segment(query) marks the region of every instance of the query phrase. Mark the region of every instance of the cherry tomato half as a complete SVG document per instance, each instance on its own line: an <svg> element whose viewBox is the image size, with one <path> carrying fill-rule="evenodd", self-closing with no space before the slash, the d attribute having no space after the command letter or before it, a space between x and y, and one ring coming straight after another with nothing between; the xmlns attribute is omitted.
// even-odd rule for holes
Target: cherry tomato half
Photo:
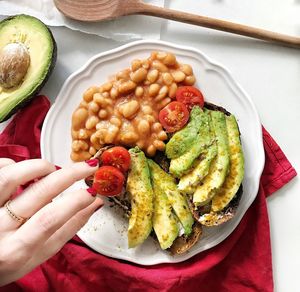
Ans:
<svg viewBox="0 0 300 292"><path fill-rule="evenodd" d="M176 101L170 103L159 112L159 120L160 122L167 132L174 132L179 130L184 127L184 125L188 122L189 118L189 113L186 106L183 103Z"/></svg>
<svg viewBox="0 0 300 292"><path fill-rule="evenodd" d="M117 168L123 172L125 172L129 169L131 160L129 152L125 148L120 146L116 146L105 151L104 152L101 156L101 160L103 165L108 165L113 166Z"/></svg>
<svg viewBox="0 0 300 292"><path fill-rule="evenodd" d="M179 87L176 92L176 100L185 104L190 111L194 105L199 105L202 109L204 105L204 98L201 92L196 88L192 86L181 86L183 87Z"/></svg>
<svg viewBox="0 0 300 292"><path fill-rule="evenodd" d="M98 194L105 196L114 196L120 194L122 190L125 178L121 171L116 168L112 166L101 166L96 172L94 176L93 188L97 191Z"/></svg>

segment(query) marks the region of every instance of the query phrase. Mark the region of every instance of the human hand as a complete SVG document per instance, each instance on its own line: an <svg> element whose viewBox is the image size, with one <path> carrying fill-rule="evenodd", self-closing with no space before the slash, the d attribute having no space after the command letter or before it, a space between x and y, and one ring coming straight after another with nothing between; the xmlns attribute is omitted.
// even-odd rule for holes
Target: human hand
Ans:
<svg viewBox="0 0 300 292"><path fill-rule="evenodd" d="M71 239L74 235L87 221L94 211L103 205L103 201L97 197L93 189L89 188L70 192L52 202L55 197L75 182L93 174L99 168L96 159L85 162L76 163L71 166L57 170L53 164L41 159L28 160L17 163L10 159L0 158L0 286L4 285L18 279L27 273L59 251L66 242ZM42 178L29 186L17 197L7 204L6 203L18 187L37 178ZM20 222L23 218L30 218L25 222Z"/></svg>

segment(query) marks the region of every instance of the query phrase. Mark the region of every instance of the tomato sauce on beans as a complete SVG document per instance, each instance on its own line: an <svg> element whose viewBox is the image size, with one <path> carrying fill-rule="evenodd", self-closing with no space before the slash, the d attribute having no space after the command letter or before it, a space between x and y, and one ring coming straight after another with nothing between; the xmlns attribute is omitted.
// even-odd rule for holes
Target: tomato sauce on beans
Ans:
<svg viewBox="0 0 300 292"><path fill-rule="evenodd" d="M195 77L192 69L190 65L178 63L174 54L166 52L158 52L154 51L148 59L141 60L137 59L132 61L130 68L120 71L107 82L99 87L93 86L87 89L83 95L83 98L79 105L72 115L72 144L71 159L74 161L82 161L88 159L92 156L102 147L107 144L123 145L129 147L137 146L141 149L149 156L154 156L157 150L162 151L166 148L164 141L167 140L167 135L159 121L158 117L159 111L171 102L175 97L176 91L179 86L186 85L193 85L195 82Z"/></svg>

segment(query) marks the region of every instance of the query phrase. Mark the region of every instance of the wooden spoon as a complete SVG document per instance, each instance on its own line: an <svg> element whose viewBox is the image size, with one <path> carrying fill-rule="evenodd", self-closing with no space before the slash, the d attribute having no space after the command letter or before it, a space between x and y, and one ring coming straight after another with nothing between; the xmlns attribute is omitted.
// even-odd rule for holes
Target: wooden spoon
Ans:
<svg viewBox="0 0 300 292"><path fill-rule="evenodd" d="M66 0L54 0L56 7L66 16L73 19L82 21L93 22L115 19L122 16L129 15L138 14L154 16L182 22L232 33L277 43L286 46L296 48L300 48L300 38L248 26L212 18L159 7L144 3L139 0Z"/></svg>

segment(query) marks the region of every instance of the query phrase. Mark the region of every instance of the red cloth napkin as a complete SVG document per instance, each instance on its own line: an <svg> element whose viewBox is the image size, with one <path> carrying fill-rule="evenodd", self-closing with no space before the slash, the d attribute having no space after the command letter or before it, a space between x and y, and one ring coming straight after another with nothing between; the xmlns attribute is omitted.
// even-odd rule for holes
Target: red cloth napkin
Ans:
<svg viewBox="0 0 300 292"><path fill-rule="evenodd" d="M223 291L245 292L250 291L273 291L272 263L269 224L266 202L266 197L270 195L291 180L296 175L296 171L291 165L279 147L267 131L263 128L263 136L266 158L265 167L261 179L259 192L257 197L234 232L225 240L215 247L199 254L184 262L176 264L164 264L145 267L106 257L93 251L76 237L66 244L59 253L18 281L3 288L9 291L165 291L200 291L204 292ZM40 97L33 100L31 105L22 110L14 119L0 137L0 156L19 160L37 157L40 155L39 142L41 124L49 107L49 101L44 97Z"/></svg>

